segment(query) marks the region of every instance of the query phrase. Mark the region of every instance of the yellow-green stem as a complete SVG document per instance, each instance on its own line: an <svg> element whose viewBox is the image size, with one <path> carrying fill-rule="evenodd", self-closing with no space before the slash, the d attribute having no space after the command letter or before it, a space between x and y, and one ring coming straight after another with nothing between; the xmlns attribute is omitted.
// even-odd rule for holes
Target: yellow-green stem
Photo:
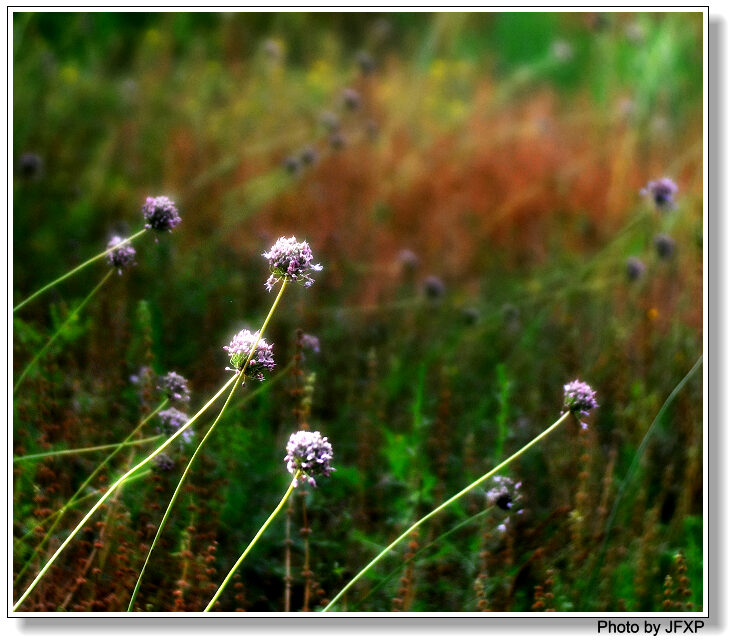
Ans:
<svg viewBox="0 0 737 642"><path fill-rule="evenodd" d="M558 426L571 414L568 410L553 424L504 461L491 470L480 477L455 495L413 524L380 553L355 576L333 599L323 610L323 612L330 610L335 603L344 595L351 586L355 583L383 557L422 524L454 502L471 490L487 480L501 469L513 461L546 436Z"/></svg>
<svg viewBox="0 0 737 642"><path fill-rule="evenodd" d="M130 447L143 444L162 439L165 435L157 435L133 441L127 441L111 444L73 449L55 451L51 451L14 457L13 464L24 461L59 456L74 455L105 450L114 449L118 450L124 447Z"/></svg>
<svg viewBox="0 0 737 642"><path fill-rule="evenodd" d="M69 277L85 268L101 258L105 257L116 249L133 240L148 230L145 228L135 234L112 247L86 261L63 275L42 287L13 308L13 313L17 312L21 308L41 294L52 287L60 283Z"/></svg>
<svg viewBox="0 0 737 642"><path fill-rule="evenodd" d="M54 341L61 333L72 319L75 318L82 309L93 297L96 293L113 274L114 270L110 270L92 290L84 300L71 312L53 335L48 340L44 346L36 353L31 361L26 367L19 377L13 389L13 394L15 394L20 385L36 363L45 353Z"/></svg>
<svg viewBox="0 0 737 642"><path fill-rule="evenodd" d="M220 412L198 445L183 472L165 511L140 572L129 602L127 610L131 611L140 588L142 579L153 551L159 539L178 494L193 463L225 411L238 385L241 375L245 375L248 365L267 326L286 288L287 280L283 279L282 285L263 323L240 372L228 397Z"/></svg>
<svg viewBox="0 0 737 642"><path fill-rule="evenodd" d="M16 576L13 585L14 587L22 578L26 570L39 553L47 541L55 531L56 526L74 501L80 494L97 476L100 471L137 433L140 430L169 402L166 398L157 408L140 422L122 443L99 464L85 480L58 513L56 519L44 536L42 540L35 548L32 554Z"/></svg>
<svg viewBox="0 0 737 642"><path fill-rule="evenodd" d="M267 528L281 510L295 487L299 473L298 472L290 483L289 487L279 503L269 517L264 523L237 561L223 581L213 597L203 612L209 612L216 602L222 592L245 558Z"/></svg>
<svg viewBox="0 0 737 642"><path fill-rule="evenodd" d="M239 373L232 376L221 389L193 417L143 460L118 479L104 494L69 535L40 571L21 597L14 605L12 610L16 611L25 600L61 553L84 525L109 496L135 472L161 452L178 437L225 392L232 382L238 378Z"/></svg>

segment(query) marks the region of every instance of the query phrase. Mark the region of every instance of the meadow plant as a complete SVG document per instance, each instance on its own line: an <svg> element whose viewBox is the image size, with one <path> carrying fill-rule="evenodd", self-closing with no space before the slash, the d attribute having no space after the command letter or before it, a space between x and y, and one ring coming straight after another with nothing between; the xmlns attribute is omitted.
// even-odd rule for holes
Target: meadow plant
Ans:
<svg viewBox="0 0 737 642"><path fill-rule="evenodd" d="M135 256L135 249L129 244L150 229L157 231L170 231L181 222L178 212L172 201L163 195L156 197L147 197L142 209L146 223L143 229L125 239L115 236L108 244L105 251L91 258L40 288L13 308L14 313L44 292L65 280L100 259L107 257L110 264L120 272L126 267L131 265Z"/></svg>
<svg viewBox="0 0 737 642"><path fill-rule="evenodd" d="M322 436L319 431L305 431L301 430L291 434L286 447L287 454L284 459L287 463L287 469L293 477L287 490L275 509L261 527L227 575L206 607L203 611L209 612L217 601L220 595L258 540L287 502L293 490L302 482L306 482L316 487L315 475L329 476L335 469L329 465L333 457L332 447L327 438Z"/></svg>
<svg viewBox="0 0 737 642"><path fill-rule="evenodd" d="M641 189L641 195L651 197L657 209L662 211L672 209L675 205L675 197L678 192L678 186L673 180L667 177L665 177L648 182L647 186Z"/></svg>
<svg viewBox="0 0 737 642"><path fill-rule="evenodd" d="M481 484L495 475L503 468L515 460L554 430L573 414L587 412L596 407L595 393L588 384L577 380L564 385L564 397L563 410L559 419L512 455L427 514L413 524L377 555L347 583L322 611L329 611L347 591L354 584L369 570L389 552L414 531L425 522ZM509 493L514 490L514 484L510 487L505 483L505 492Z"/></svg>
<svg viewBox="0 0 737 642"><path fill-rule="evenodd" d="M626 264L626 274L628 279L632 282L639 280L643 276L646 271L646 266L638 257L628 257Z"/></svg>
<svg viewBox="0 0 737 642"><path fill-rule="evenodd" d="M262 255L268 260L271 274L266 283L267 290L271 291L274 285L281 279L301 283L306 287L310 287L315 282L310 273L323 270L321 265L312 263L313 257L311 249L307 242L298 243L293 235L292 238L280 237L270 250Z"/></svg>
<svg viewBox="0 0 737 642"><path fill-rule="evenodd" d="M676 242L669 236L663 233L655 235L653 242L659 258L666 260L673 258L676 250Z"/></svg>

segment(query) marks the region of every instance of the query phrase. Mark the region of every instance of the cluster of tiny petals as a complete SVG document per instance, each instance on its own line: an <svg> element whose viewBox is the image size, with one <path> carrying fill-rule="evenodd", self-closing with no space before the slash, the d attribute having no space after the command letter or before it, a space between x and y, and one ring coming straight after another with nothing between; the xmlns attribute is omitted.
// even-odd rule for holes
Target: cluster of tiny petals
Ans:
<svg viewBox="0 0 737 642"><path fill-rule="evenodd" d="M184 403L188 403L190 399L190 393L187 380L182 376L171 370L167 375L163 376L160 380L159 389L165 392L170 401Z"/></svg>
<svg viewBox="0 0 737 642"><path fill-rule="evenodd" d="M641 194L645 196L651 196L656 206L660 209L668 209L674 207L674 200L678 190L677 184L671 179L667 177L664 177L653 181L649 181L646 187L641 190Z"/></svg>
<svg viewBox="0 0 737 642"><path fill-rule="evenodd" d="M305 481L311 485L316 486L314 477L318 475L329 476L335 469L330 466L333 455L332 447L327 438L322 436L319 431L298 431L291 435L286 448L287 454L284 459L287 463L287 469L292 475L296 475L293 485L297 486L299 481Z"/></svg>
<svg viewBox="0 0 737 642"><path fill-rule="evenodd" d="M185 425L189 421L189 417L184 413L174 408L170 408L157 413L160 421L160 431L167 435L172 435Z"/></svg>
<svg viewBox="0 0 737 642"><path fill-rule="evenodd" d="M135 264L135 260L136 250L128 243L124 243L118 247L114 247L121 243L124 239L116 235L111 238L107 245L107 249L115 248L107 254L108 264L117 269L119 274L126 268Z"/></svg>
<svg viewBox="0 0 737 642"><path fill-rule="evenodd" d="M306 288L315 283L309 272L322 270L322 265L312 263L313 257L310 245L306 241L299 243L293 235L292 238L280 237L270 250L262 255L269 261L271 275L265 284L269 292L277 282L282 278L297 282L303 282Z"/></svg>
<svg viewBox="0 0 737 642"><path fill-rule="evenodd" d="M273 370L275 366L273 354L273 344L268 344L265 338L260 338L257 343L250 361L247 365L245 373L247 377L261 381L264 381L264 372ZM258 335L245 329L235 335L229 345L223 347L230 357L230 363L238 373L246 366L245 362L251 352Z"/></svg>
<svg viewBox="0 0 737 642"><path fill-rule="evenodd" d="M486 494L487 500L489 504L494 504L504 510L510 510L522 500L522 495L520 491L521 486L521 482L515 482L507 476L494 476L492 479L492 487ZM516 512L523 512L520 509Z"/></svg>
<svg viewBox="0 0 737 642"><path fill-rule="evenodd" d="M142 207L142 211L146 220L145 228L159 232L172 231L175 227L181 223L181 219L173 202L167 196L158 196L156 197L148 197Z"/></svg>
<svg viewBox="0 0 737 642"><path fill-rule="evenodd" d="M564 386L564 396L563 411L569 411L575 414L588 415L590 410L598 407L596 399L596 392L586 383L575 379ZM582 422L582 427L587 428L586 424Z"/></svg>

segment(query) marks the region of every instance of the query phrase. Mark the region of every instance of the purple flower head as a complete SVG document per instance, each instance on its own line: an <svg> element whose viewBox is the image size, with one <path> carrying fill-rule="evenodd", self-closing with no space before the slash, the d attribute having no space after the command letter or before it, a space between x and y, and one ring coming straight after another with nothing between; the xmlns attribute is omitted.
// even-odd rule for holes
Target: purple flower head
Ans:
<svg viewBox="0 0 737 642"><path fill-rule="evenodd" d="M408 274L413 272L419 266L419 258L413 251L407 248L403 248L397 255L397 259L402 269Z"/></svg>
<svg viewBox="0 0 737 642"><path fill-rule="evenodd" d="M305 241L301 243L297 242L294 236L290 238L280 237L270 250L262 255L269 261L269 267L272 274L266 282L266 286L269 291L282 278L297 282L303 282L305 287L309 287L314 283L314 279L310 276L310 272L323 270L321 264L312 264L313 256L309 244Z"/></svg>
<svg viewBox="0 0 737 642"><path fill-rule="evenodd" d="M487 490L486 497L489 505L495 505L501 509L506 511L510 511L514 508L516 513L522 513L521 509L517 508L522 499L522 495L520 491L521 486L521 482L515 482L507 476L494 476L492 479L492 486L488 492Z"/></svg>
<svg viewBox="0 0 737 642"><path fill-rule="evenodd" d="M282 165L289 174L293 175L297 173L300 167L300 163L299 159L293 156L289 156L282 161Z"/></svg>
<svg viewBox="0 0 737 642"><path fill-rule="evenodd" d="M230 362L236 372L240 372L244 367L258 335L245 329L234 336L229 345L224 347L230 357ZM260 381L264 381L264 372L273 370L275 366L272 349L273 345L268 344L265 339L259 339L250 361L246 368L246 376Z"/></svg>
<svg viewBox="0 0 737 642"><path fill-rule="evenodd" d="M167 472L173 469L175 465L175 463L173 459L164 453L161 453L154 458L153 463L155 468L160 472Z"/></svg>
<svg viewBox="0 0 737 642"><path fill-rule="evenodd" d="M296 487L299 481L306 481L313 486L317 486L313 476L320 474L327 477L334 469L330 465L333 455L332 446L326 437L322 437L320 432L298 431L290 436L286 449L287 454L284 459L287 463L287 469L291 474L302 473L293 481Z"/></svg>
<svg viewBox="0 0 737 642"><path fill-rule="evenodd" d="M27 179L31 179L39 177L42 173L43 169L43 160L38 154L32 153L23 153L18 160L18 170L21 176Z"/></svg>
<svg viewBox="0 0 737 642"><path fill-rule="evenodd" d="M343 149L346 145L346 140L344 135L339 131L335 131L330 134L329 139L329 143L332 149L337 151Z"/></svg>
<svg viewBox="0 0 737 642"><path fill-rule="evenodd" d="M359 93L354 89L350 88L343 89L342 97L345 108L352 111L360 108L361 104L361 97Z"/></svg>
<svg viewBox="0 0 737 642"><path fill-rule="evenodd" d="M665 234L657 234L654 239L654 243L658 256L663 259L669 259L674 256L676 249L676 243L671 237Z"/></svg>
<svg viewBox="0 0 737 642"><path fill-rule="evenodd" d="M587 416L590 410L598 407L595 397L596 393L587 383L577 380L575 380L564 385L564 391L563 412L569 411L578 416L580 414ZM586 424L581 422L583 429L587 428Z"/></svg>
<svg viewBox="0 0 737 642"><path fill-rule="evenodd" d="M188 403L190 399L190 393L187 380L183 377L175 372L171 371L167 375L160 378L160 382L158 388L166 393L169 399L174 402Z"/></svg>
<svg viewBox="0 0 737 642"><path fill-rule="evenodd" d="M126 242L108 253L107 257L109 265L117 269L119 274L126 268L135 264L135 260L136 250L130 244ZM109 250L122 242L122 238L118 236L113 236L107 244L107 249Z"/></svg>
<svg viewBox="0 0 737 642"><path fill-rule="evenodd" d="M156 197L148 197L143 205L142 210L146 221L145 228L159 232L172 231L181 221L177 209L172 201L167 196L160 196Z"/></svg>
<svg viewBox="0 0 737 642"><path fill-rule="evenodd" d="M626 272L627 276L630 281L636 281L642 277L646 270L646 266L641 260L636 257L628 257L626 264Z"/></svg>
<svg viewBox="0 0 737 642"><path fill-rule="evenodd" d="M366 51L362 51L357 54L356 60L359 67L364 75L369 75L376 70L376 63L373 57Z"/></svg>
<svg viewBox="0 0 737 642"><path fill-rule="evenodd" d="M435 276L428 276L423 283L424 292L426 297L431 300L437 300L443 297L445 293L445 285L439 277Z"/></svg>
<svg viewBox="0 0 737 642"><path fill-rule="evenodd" d="M157 413L160 421L158 432L170 436L176 432L190 420L186 414L174 408L170 408Z"/></svg>
<svg viewBox="0 0 737 642"><path fill-rule="evenodd" d="M301 163L305 166L309 166L313 164L317 161L318 157L317 152L313 146L308 146L303 149L300 153L300 157Z"/></svg>
<svg viewBox="0 0 737 642"><path fill-rule="evenodd" d="M664 177L647 183L649 184L639 192L644 196L651 196L657 208L663 210L671 209L675 205L674 200L678 190L677 184L670 178Z"/></svg>
<svg viewBox="0 0 737 642"><path fill-rule="evenodd" d="M313 335L307 334L303 334L302 339L303 346L312 350L313 352L318 353L320 352L320 343L319 338Z"/></svg>

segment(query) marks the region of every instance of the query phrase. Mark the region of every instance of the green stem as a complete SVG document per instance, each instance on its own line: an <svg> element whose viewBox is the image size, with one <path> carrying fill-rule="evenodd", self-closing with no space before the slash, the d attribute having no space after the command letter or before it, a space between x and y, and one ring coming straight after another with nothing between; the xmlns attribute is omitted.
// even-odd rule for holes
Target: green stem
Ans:
<svg viewBox="0 0 737 642"><path fill-rule="evenodd" d="M148 230L145 228L135 234L112 247L86 261L38 290L13 308L13 313L17 312L21 308L41 294L94 262L106 256L116 249L133 240Z"/></svg>
<svg viewBox="0 0 737 642"><path fill-rule="evenodd" d="M45 535L41 542L36 546L33 553L16 576L14 582L14 586L18 583L31 563L36 557L47 541L55 531L56 526L74 501L81 493L97 476L101 470L136 434L140 430L169 402L165 399L156 409L141 421L121 444L101 462L85 480L64 506L59 512L56 519Z"/></svg>
<svg viewBox="0 0 737 642"><path fill-rule="evenodd" d="M132 611L144 574L154 549L159 539L178 494L191 467L205 443L213 431L226 409L238 385L241 376L245 374L247 367L268 324L286 288L287 280L284 279L281 287L263 324L254 342L241 370L238 374L235 382L227 399L220 412L198 445L183 472L165 511L140 572L126 611Z"/></svg>
<svg viewBox="0 0 737 642"><path fill-rule="evenodd" d="M296 481L300 473L298 471L281 500L269 517L264 523L230 571L223 581L213 597L203 612L209 612L216 602L222 592L240 565L263 533L281 510L296 486Z"/></svg>
<svg viewBox="0 0 737 642"><path fill-rule="evenodd" d="M162 438L164 435L156 435L154 436L132 441L127 441L111 444L67 450L51 451L43 453L38 453L16 457L13 458L13 463L24 461L58 456L73 455L77 454L111 449L115 448L117 452L120 448L133 446L151 442Z"/></svg>
<svg viewBox="0 0 737 642"><path fill-rule="evenodd" d="M36 353L31 361L26 367L19 377L14 387L13 392L14 396L22 382L32 369L39 359L43 356L54 341L66 327L69 322L76 317L82 309L92 298L96 293L110 277L115 272L111 269L96 286L92 290L84 300L71 312L53 335L49 338L44 346Z"/></svg>
<svg viewBox="0 0 737 642"><path fill-rule="evenodd" d="M501 469L512 462L555 429L571 414L567 411L555 422L549 427L508 458L491 470L480 477L462 490L416 522L406 530L379 554L354 577L333 599L322 611L328 611L347 591L357 581L381 559L404 539L422 524L495 474Z"/></svg>
<svg viewBox="0 0 737 642"><path fill-rule="evenodd" d="M150 461L176 439L212 405L239 376L239 372L230 378L226 383L193 417L143 460L118 479L104 494L74 529L41 570L21 597L12 608L15 612L32 591L36 585L49 569L55 560L89 519L113 492L121 485L136 471Z"/></svg>

